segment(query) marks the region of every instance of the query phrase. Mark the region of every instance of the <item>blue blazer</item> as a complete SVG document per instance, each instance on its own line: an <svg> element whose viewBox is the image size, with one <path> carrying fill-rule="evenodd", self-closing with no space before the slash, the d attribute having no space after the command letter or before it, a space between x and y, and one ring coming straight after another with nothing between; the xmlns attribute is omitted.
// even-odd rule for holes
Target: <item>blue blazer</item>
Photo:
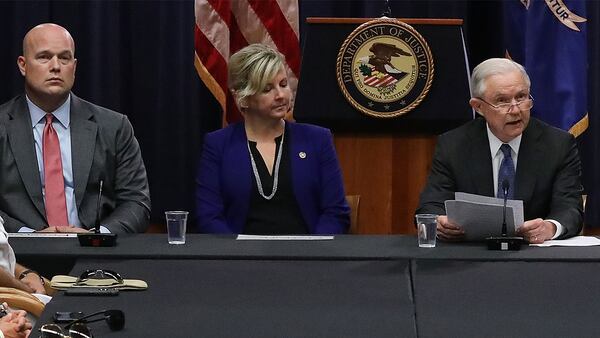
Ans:
<svg viewBox="0 0 600 338"><path fill-rule="evenodd" d="M252 190L253 175L247 145L247 139L243 121L213 132L206 134L196 180L196 208L199 230L206 233L242 233L245 226ZM345 233L349 226L349 215L350 211L345 199L342 177L331 134L328 129L311 125L286 122L286 133L290 133L290 142L289 146L291 163L292 186L300 211L311 234L328 234ZM307 155L301 157L300 153Z"/></svg>

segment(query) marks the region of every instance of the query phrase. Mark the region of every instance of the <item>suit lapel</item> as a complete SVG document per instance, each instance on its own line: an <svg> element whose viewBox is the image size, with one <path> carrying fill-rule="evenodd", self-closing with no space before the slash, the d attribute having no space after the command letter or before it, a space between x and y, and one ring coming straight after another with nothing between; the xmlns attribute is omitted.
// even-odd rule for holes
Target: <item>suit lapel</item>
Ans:
<svg viewBox="0 0 600 338"><path fill-rule="evenodd" d="M543 144L540 144L539 140L541 135L541 130L538 128L535 120L531 118L529 125L524 132L519 149L519 152L517 160L517 167L515 181L515 199L523 200L525 201L530 200L534 190L536 179L537 167L542 161L540 154L543 154Z"/></svg>
<svg viewBox="0 0 600 338"><path fill-rule="evenodd" d="M15 112L11 113L10 125L7 131L14 157L22 180L27 192L40 214L45 217L45 210L42 192L41 181L34 143L31 119L25 97L23 96L17 100Z"/></svg>
<svg viewBox="0 0 600 338"><path fill-rule="evenodd" d="M287 128L286 131L290 133L289 144L289 153L291 165L292 189L300 210L305 219L310 212L307 208L311 203L311 187L316 186L310 182L319 179L308 175L315 172L313 165L318 159L319 154L317 154L312 146L311 139L305 129L301 128L293 123L286 123Z"/></svg>
<svg viewBox="0 0 600 338"><path fill-rule="evenodd" d="M72 94L71 97L70 123L71 133L71 141L72 163L77 209L79 209L85 192L93 160L96 141L97 127L93 114L89 108L79 98Z"/></svg>
<svg viewBox="0 0 600 338"><path fill-rule="evenodd" d="M489 142L487 135L485 119L481 119L481 121L477 123L468 131L470 140L471 140L469 149L470 153L468 157L470 159L462 165L466 166L471 173L471 184L477 194L487 196L494 196L493 175L492 159L491 158Z"/></svg>
<svg viewBox="0 0 600 338"><path fill-rule="evenodd" d="M245 131L244 122L235 125L232 135L231 145L232 145L230 155L228 159L230 161L227 165L232 167L236 173L237 184L240 190L235 192L240 194L240 200L246 201L250 201L250 196L252 188L252 170L250 156L248 150L247 139Z"/></svg>

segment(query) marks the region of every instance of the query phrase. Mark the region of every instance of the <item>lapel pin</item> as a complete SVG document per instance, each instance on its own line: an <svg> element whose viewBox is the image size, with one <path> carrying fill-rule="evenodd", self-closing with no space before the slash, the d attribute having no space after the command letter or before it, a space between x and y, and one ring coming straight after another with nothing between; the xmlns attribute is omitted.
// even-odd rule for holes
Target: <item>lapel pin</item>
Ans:
<svg viewBox="0 0 600 338"><path fill-rule="evenodd" d="M302 159L305 159L307 155L306 154L305 152L299 152L298 156Z"/></svg>

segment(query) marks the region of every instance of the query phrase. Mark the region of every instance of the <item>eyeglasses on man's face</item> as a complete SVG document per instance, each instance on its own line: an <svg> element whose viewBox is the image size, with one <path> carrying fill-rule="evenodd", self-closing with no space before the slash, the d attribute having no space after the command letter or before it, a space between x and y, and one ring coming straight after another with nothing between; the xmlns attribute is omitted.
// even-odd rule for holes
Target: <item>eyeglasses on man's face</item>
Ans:
<svg viewBox="0 0 600 338"><path fill-rule="evenodd" d="M512 99L511 102L502 102L497 104L493 104L487 101L482 98L478 97L477 98L490 106L496 110L502 113L510 113L515 106L522 110L527 110L532 109L534 98L530 95Z"/></svg>

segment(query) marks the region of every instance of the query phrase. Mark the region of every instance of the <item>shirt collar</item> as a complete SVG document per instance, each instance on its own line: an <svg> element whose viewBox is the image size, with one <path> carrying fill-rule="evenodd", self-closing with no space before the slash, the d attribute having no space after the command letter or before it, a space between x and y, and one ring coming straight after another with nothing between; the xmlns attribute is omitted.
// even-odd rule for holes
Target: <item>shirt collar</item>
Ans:
<svg viewBox="0 0 600 338"><path fill-rule="evenodd" d="M486 126L489 143L492 158L494 158L498 152L500 148L504 142L497 138L490 129L488 124L486 122ZM511 148L512 151L517 155L518 155L520 144L522 138L522 133L507 143Z"/></svg>
<svg viewBox="0 0 600 338"><path fill-rule="evenodd" d="M51 112L54 116L61 124L64 128L68 128L70 123L70 100L71 98L69 93L69 95L63 104L55 110L56 111ZM27 103L31 118L32 128L42 120L47 113L32 102L26 94Z"/></svg>

